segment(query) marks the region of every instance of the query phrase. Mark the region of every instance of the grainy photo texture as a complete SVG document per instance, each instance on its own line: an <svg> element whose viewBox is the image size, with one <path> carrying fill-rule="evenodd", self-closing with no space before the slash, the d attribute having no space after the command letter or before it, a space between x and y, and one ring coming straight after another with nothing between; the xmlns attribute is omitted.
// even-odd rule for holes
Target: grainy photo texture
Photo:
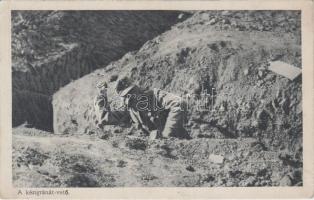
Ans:
<svg viewBox="0 0 314 200"><path fill-rule="evenodd" d="M303 186L302 116L301 10L258 10L138 11L57 11L15 10L11 13L12 27L12 114L13 134L12 157L13 183L15 187L226 187L246 187Z"/></svg>

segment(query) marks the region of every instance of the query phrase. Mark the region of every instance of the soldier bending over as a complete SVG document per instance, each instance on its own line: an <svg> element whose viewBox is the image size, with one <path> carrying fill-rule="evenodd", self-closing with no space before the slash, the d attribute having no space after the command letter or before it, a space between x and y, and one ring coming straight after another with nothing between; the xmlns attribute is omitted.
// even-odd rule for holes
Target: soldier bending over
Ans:
<svg viewBox="0 0 314 200"><path fill-rule="evenodd" d="M96 125L101 128L105 125L117 125L126 123L131 119L138 129L151 137L149 138L166 138L170 137L187 138L191 138L183 126L186 116L185 104L179 96L157 89L151 90L143 90L131 82L126 76L117 81L115 90L120 97L123 98L123 103L126 110L112 110L110 107L107 96L107 85L104 81L97 85L99 92L94 101L94 105L97 118Z"/></svg>

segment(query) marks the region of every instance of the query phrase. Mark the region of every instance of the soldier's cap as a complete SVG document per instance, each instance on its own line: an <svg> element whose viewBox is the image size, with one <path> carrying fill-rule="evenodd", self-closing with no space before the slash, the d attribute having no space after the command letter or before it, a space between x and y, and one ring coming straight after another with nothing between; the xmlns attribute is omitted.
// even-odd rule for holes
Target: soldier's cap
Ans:
<svg viewBox="0 0 314 200"><path fill-rule="evenodd" d="M98 88L102 88L103 87L107 88L108 86L106 81L101 81L97 83L96 87Z"/></svg>
<svg viewBox="0 0 314 200"><path fill-rule="evenodd" d="M120 78L117 82L115 89L118 95L122 97L126 96L136 85L132 84L132 82L129 78L125 76L125 77Z"/></svg>

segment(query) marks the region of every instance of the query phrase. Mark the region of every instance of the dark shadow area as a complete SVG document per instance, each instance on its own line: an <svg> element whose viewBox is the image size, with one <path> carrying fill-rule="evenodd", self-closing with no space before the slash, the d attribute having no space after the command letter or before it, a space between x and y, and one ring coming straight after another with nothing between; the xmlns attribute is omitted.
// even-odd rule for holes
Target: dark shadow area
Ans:
<svg viewBox="0 0 314 200"><path fill-rule="evenodd" d="M51 97L55 92L68 83L107 65L111 62L119 59L127 53L138 49L146 42L166 31L170 29L172 25L184 20L192 14L184 13L183 17L177 17L184 12L178 11L12 11L12 83L13 93L12 100L13 104L12 111L13 117L12 122L14 127L27 122L37 128L51 132L53 127L52 114Z"/></svg>
<svg viewBox="0 0 314 200"><path fill-rule="evenodd" d="M13 127L23 124L27 125L29 127L34 127L43 130L51 132L53 131L53 110L51 97L49 96L37 93L33 93L28 91L18 91L14 90L12 98L12 123Z"/></svg>

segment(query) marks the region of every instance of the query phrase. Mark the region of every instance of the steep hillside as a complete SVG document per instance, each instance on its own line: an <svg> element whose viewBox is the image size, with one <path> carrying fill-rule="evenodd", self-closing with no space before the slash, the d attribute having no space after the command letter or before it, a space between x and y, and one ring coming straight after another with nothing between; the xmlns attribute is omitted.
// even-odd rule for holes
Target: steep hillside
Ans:
<svg viewBox="0 0 314 200"><path fill-rule="evenodd" d="M37 98L37 94L50 96L61 87L78 78L108 64L110 62L118 59L128 52L139 48L143 43L168 29L174 24L188 16L188 14L182 15L178 18L180 12L148 11L76 11L14 11L12 14L12 75L13 97L13 125L15 126L27 121L35 126L44 130L52 130L52 113L36 106L36 104L51 104L50 99ZM31 99L35 104L26 103L20 99ZM40 108L41 112L32 112ZM37 114L36 118L30 117Z"/></svg>
<svg viewBox="0 0 314 200"><path fill-rule="evenodd" d="M272 26L265 31L252 29L250 24L236 24L237 16L242 12L216 13L206 13L199 12L187 20L175 26L169 31L144 44L139 51L127 54L121 60L112 63L104 69L98 70L66 86L56 93L53 100L54 118L54 129L56 133L71 133L75 134L86 133L89 129L93 129L93 119L92 100L96 93L95 86L99 80L111 80L111 76L127 74L143 88L161 88L179 95L190 95L190 120L188 124L192 137L231 137L254 137L269 138L277 148L294 147L295 143L301 143L302 126L301 79L293 81L267 70L267 62L271 60L281 60L301 68L301 53L299 32L277 30L277 23L272 22ZM286 23L284 27L289 26L288 19L296 13L279 13L275 14L286 16L278 24ZM257 12L251 16L264 16L266 23L269 13ZM211 102L207 108L197 105L205 101ZM201 97L205 93L214 95L208 98ZM115 99L114 92L110 91L110 98ZM109 88L113 88L115 81L111 81ZM295 26L300 27L300 21L295 21ZM252 17L247 21L252 21L259 17ZM238 27L245 27L249 27L238 30ZM254 24L259 25L256 19Z"/></svg>

